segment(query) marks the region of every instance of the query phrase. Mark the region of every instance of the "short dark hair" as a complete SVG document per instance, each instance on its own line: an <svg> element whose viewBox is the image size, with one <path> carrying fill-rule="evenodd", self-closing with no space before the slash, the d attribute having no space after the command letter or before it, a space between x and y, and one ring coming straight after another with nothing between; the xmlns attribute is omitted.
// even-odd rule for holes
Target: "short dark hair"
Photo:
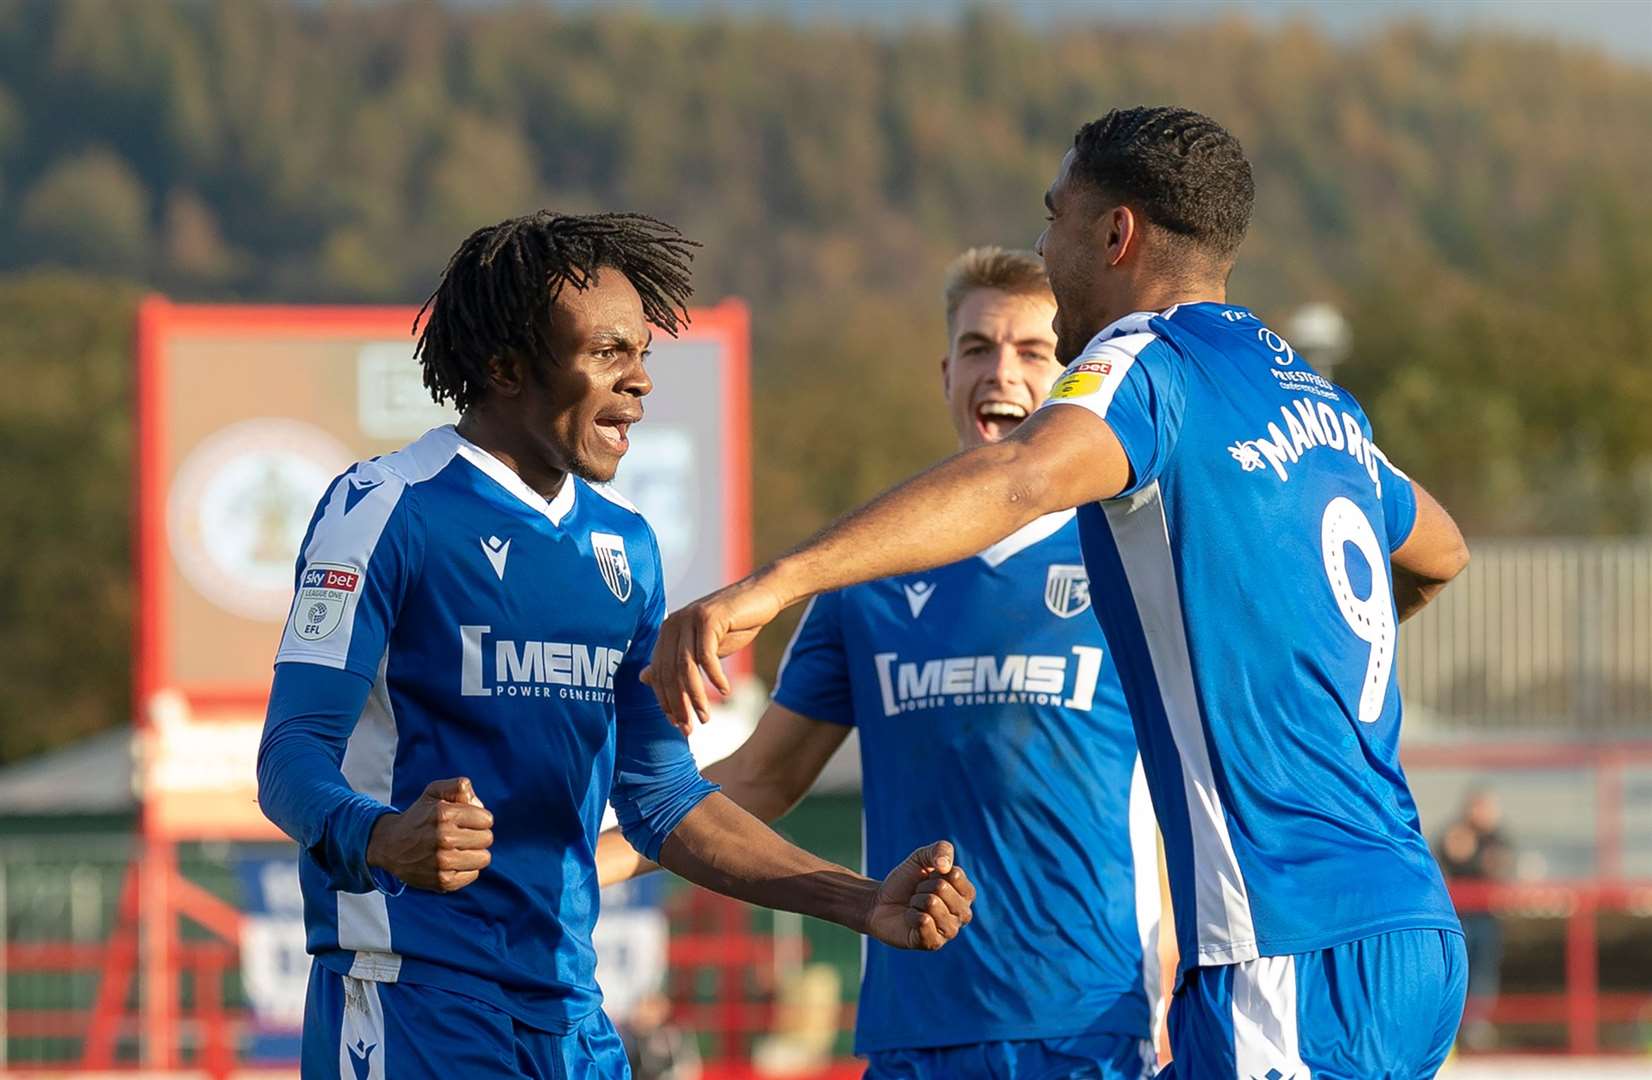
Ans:
<svg viewBox="0 0 1652 1080"><path fill-rule="evenodd" d="M438 404L450 399L461 412L485 395L491 360L505 355L549 355L550 310L565 286L584 289L600 269L611 268L625 275L641 297L644 314L651 323L674 335L687 320L686 302L691 294L690 264L695 243L684 238L676 228L645 215L628 213L573 215L542 210L477 230L462 243L446 266L441 281L420 310L413 331L424 325L414 353L423 368L423 381Z"/></svg>
<svg viewBox="0 0 1652 1080"><path fill-rule="evenodd" d="M969 294L979 289L992 289L1019 296L1052 296L1043 260L1031 251L1012 250L989 245L970 248L954 259L946 271L943 293L949 334L953 331L957 311Z"/></svg>
<svg viewBox="0 0 1652 1080"><path fill-rule="evenodd" d="M1222 263L1230 263L1247 231L1254 200L1252 169L1237 138L1204 114L1183 108L1141 106L1115 110L1077 129L1072 172L1118 200L1138 206L1151 223L1187 241Z"/></svg>

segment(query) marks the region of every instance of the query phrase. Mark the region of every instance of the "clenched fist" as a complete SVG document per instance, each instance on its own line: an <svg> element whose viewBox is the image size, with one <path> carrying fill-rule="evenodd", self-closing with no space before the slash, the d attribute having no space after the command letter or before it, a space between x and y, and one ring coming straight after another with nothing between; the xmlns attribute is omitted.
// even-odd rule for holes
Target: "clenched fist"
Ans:
<svg viewBox="0 0 1652 1080"><path fill-rule="evenodd" d="M882 881L867 922L867 934L896 948L937 950L955 937L972 919L972 902L977 892L961 867L955 865L953 845L942 840L915 851Z"/></svg>
<svg viewBox="0 0 1652 1080"><path fill-rule="evenodd" d="M472 883L489 864L493 818L476 795L467 777L433 781L406 811L380 816L369 838L367 857L368 865L384 869L408 885L431 891L451 893Z"/></svg>

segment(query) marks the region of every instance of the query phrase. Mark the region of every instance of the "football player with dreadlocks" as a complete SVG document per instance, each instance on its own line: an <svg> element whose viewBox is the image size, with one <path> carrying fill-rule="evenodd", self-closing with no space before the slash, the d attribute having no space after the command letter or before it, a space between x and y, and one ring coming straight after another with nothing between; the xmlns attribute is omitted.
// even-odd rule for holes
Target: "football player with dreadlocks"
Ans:
<svg viewBox="0 0 1652 1080"><path fill-rule="evenodd" d="M879 883L794 848L699 777L685 743L639 679L666 611L657 543L638 511L608 489L651 386L646 364L652 324L673 333L686 316L692 246L673 228L641 215L538 213L477 231L458 249L425 309L417 354L432 396L461 409L458 425L435 429L398 452L353 466L323 495L300 551L295 602L280 647L258 768L260 805L298 843L311 967L303 1040L304 1077L625 1077L625 1052L600 1007L591 934L599 903L594 848L604 807L612 800L626 837L645 855L698 884L759 904L821 916L901 948L938 949L969 921L973 890L945 840L922 847Z"/></svg>

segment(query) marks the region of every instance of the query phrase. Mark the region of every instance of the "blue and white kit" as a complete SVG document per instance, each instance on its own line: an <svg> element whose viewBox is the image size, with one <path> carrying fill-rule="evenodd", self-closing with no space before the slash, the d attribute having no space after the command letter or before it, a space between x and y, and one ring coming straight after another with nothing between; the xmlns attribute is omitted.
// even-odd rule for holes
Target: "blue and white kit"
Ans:
<svg viewBox="0 0 1652 1080"><path fill-rule="evenodd" d="M780 669L774 700L803 717L857 728L860 741L866 872L882 877L918 845L946 835L980 887L970 928L935 955L867 943L855 1049L870 1058L869 1077L1001 1075L1080 1075L1135 1080L1151 1067L1152 1018L1158 998L1159 877L1156 838L1132 731L1114 667L1094 617L1073 511L1037 520L980 555L930 571L865 584L817 597L807 609Z"/></svg>
<svg viewBox="0 0 1652 1080"><path fill-rule="evenodd" d="M1043 408L1084 408L1107 421L1132 466L1130 485L1115 499L1079 508L1084 564L1133 718L1167 854L1184 985L1195 971L1317 953L1384 935L1424 932L1434 955L1434 969L1375 989L1377 1013L1363 1019L1435 1032L1450 1010L1451 950L1460 948L1460 926L1425 838L1397 755L1401 707L1394 664L1398 630L1388 557L1409 537L1417 514L1414 487L1377 446L1364 411L1346 391L1318 375L1284 340L1243 307L1206 302L1127 316L1096 335L1055 385ZM1379 1076L1390 1063L1366 1062L1350 1074L1308 1056L1298 1030L1338 1021L1298 1011L1302 1002L1336 1000L1302 984L1325 966L1304 963L1248 982L1232 997L1227 1046L1175 1046L1178 1057L1195 1056L1194 1076ZM1391 1075L1426 1075L1441 1045ZM1172 1008L1190 1010L1219 996L1184 993Z"/></svg>
<svg viewBox="0 0 1652 1080"><path fill-rule="evenodd" d="M351 985L388 984L378 1022L419 1031L421 1001L436 1009L453 994L493 1013L528 1047L553 1038L591 1039L601 1004L590 934L599 909L594 849L604 809L611 799L627 838L650 858L685 814L712 790L638 674L648 662L666 609L657 545L647 522L619 497L570 475L549 503L498 460L444 426L396 453L354 466L323 496L302 547L294 605L280 647L259 765L260 802L271 819L298 841L308 947L317 962L305 1040L305 1075L339 1075L345 1052L313 1040L340 1037L342 1018L314 1013L347 1001ZM380 815L412 804L432 781L465 775L494 817L492 861L475 882L449 895L409 888L365 863L367 838ZM392 1036L368 1061L372 1076L422 1074ZM501 1075L558 1075L552 1062Z"/></svg>

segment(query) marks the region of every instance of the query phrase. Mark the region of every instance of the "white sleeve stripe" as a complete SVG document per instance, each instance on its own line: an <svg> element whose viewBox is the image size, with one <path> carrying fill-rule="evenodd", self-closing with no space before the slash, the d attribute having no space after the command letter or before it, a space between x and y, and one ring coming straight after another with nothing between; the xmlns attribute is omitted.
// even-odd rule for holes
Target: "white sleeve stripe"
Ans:
<svg viewBox="0 0 1652 1080"><path fill-rule="evenodd" d="M1076 405L1087 409L1104 419L1117 392L1143 349L1158 339L1156 334L1145 332L1124 335L1092 343L1069 366L1063 376L1056 382L1042 407L1058 405ZM1094 378L1097 384L1092 388L1084 386L1086 375Z"/></svg>
<svg viewBox="0 0 1652 1080"><path fill-rule="evenodd" d="M370 564L389 519L400 502L407 485L389 471L375 468L369 473L364 468L342 478L334 488L304 552L304 566L321 563L352 567L361 573L357 587L344 602L344 610L337 629L314 641L304 640L295 633L290 613L276 661L301 661L343 668L348 658L356 613L370 568ZM377 487L367 491L352 505L347 490L366 474L382 477Z"/></svg>
<svg viewBox="0 0 1652 1080"><path fill-rule="evenodd" d="M1162 994L1158 945L1162 918L1157 827L1141 760L1137 754L1133 767L1127 809L1128 834L1130 839L1138 937L1142 951L1142 985L1157 1038Z"/></svg>
<svg viewBox="0 0 1652 1080"><path fill-rule="evenodd" d="M815 608L817 597L812 597L804 611L783 654L776 673L775 688L777 691L781 686L794 649L806 626Z"/></svg>
<svg viewBox="0 0 1652 1080"><path fill-rule="evenodd" d="M387 805L392 803L394 773L399 737L397 721L386 678L388 647L380 657L373 689L349 738L339 769L350 787ZM337 892L337 938L340 949L357 951L358 958L382 971L390 964L394 969L387 981L394 981L399 972L400 959L393 951L386 895L377 889L363 894Z"/></svg>
<svg viewBox="0 0 1652 1080"><path fill-rule="evenodd" d="M1134 496L1102 504L1133 599L1149 655L1150 671L1181 768L1189 834L1195 868L1191 915L1197 927L1197 963L1223 965L1256 957L1256 937L1247 886L1228 830L1228 818L1205 739L1205 723L1193 677L1185 619L1160 486L1156 480ZM1182 967L1194 961L1183 952Z"/></svg>

